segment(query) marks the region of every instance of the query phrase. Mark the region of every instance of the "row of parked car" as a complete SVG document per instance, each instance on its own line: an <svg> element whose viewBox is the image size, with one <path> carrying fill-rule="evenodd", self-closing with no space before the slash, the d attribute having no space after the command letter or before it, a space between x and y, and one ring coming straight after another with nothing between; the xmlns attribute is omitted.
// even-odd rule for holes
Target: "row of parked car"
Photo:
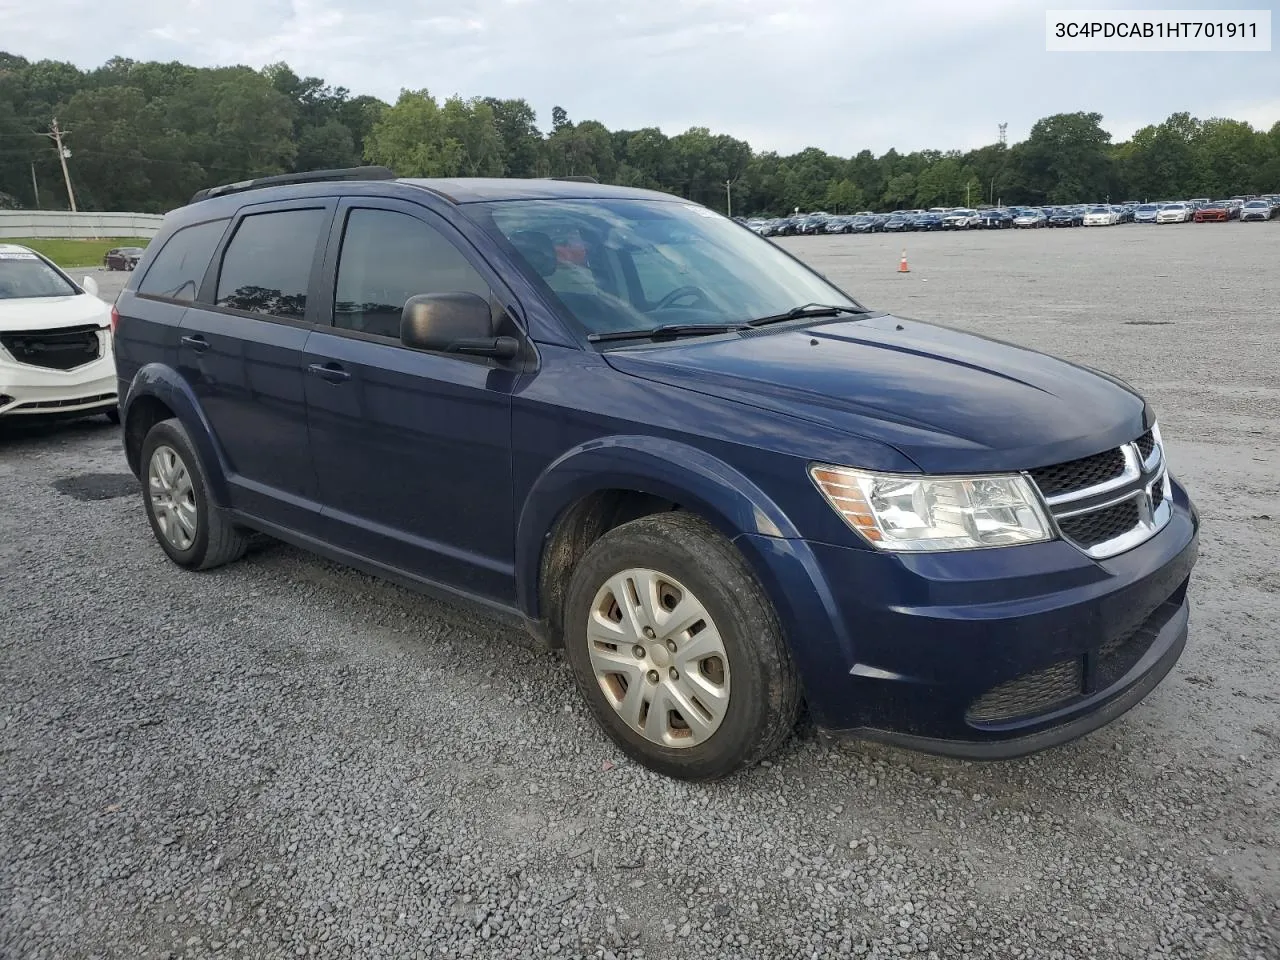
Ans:
<svg viewBox="0 0 1280 960"><path fill-rule="evenodd" d="M778 218L738 218L749 228L763 236L774 236L987 229L1093 226L1109 226L1124 223L1169 223L1227 221L1265 221L1280 217L1280 194L1257 197L1237 197L1226 200L1197 199L1178 201L1107 203L1036 207L943 208L899 210L888 213L862 212L850 215L834 215L823 211Z"/></svg>

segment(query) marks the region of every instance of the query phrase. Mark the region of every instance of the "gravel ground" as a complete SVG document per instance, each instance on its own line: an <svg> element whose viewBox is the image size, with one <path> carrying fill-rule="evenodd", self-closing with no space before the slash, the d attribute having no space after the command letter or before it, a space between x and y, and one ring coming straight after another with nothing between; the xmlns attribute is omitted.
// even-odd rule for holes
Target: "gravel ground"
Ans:
<svg viewBox="0 0 1280 960"><path fill-rule="evenodd" d="M800 238L783 243L874 305L1022 342L1117 372L1145 390L1159 410L1175 467L1204 511L1203 558L1193 582L1193 636L1178 669L1140 707L1094 736L1043 755L993 766L944 760L866 745L799 736L768 764L709 787L665 781L627 762L591 724L558 657L529 652L508 629L281 546L263 546L239 564L201 576L178 571L154 545L112 427L97 420L0 437L0 806L0 958L394 957L815 958L825 957L1146 958L1280 958L1280 573L1280 369L1275 358L1280 223L905 237L913 272L895 274L902 238Z"/></svg>

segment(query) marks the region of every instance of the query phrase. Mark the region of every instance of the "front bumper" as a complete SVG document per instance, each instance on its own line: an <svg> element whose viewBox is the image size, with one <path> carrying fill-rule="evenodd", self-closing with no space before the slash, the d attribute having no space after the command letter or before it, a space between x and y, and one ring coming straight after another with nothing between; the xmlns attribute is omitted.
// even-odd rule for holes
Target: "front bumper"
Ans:
<svg viewBox="0 0 1280 960"><path fill-rule="evenodd" d="M1198 552L1198 518L1184 490L1175 483L1171 521L1157 534L1138 547L1104 561L1093 561L1064 540L1012 548L920 555L900 555L827 544L743 536L745 550L767 566L766 579L805 682L806 696L816 723L829 732L896 743L914 749L974 759L1016 756L1071 740L1113 720L1147 695L1177 661L1186 639L1188 618L1187 583Z"/></svg>
<svg viewBox="0 0 1280 960"><path fill-rule="evenodd" d="M59 370L14 362L8 355L0 351L0 417L59 416L86 414L108 410L117 406L117 380L109 339L105 339L99 359L69 370Z"/></svg>

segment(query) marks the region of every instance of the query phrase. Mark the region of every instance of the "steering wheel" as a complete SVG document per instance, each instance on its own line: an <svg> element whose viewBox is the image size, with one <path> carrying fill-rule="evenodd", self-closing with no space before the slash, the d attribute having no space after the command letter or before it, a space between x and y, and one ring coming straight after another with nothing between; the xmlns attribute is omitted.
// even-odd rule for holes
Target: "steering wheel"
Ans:
<svg viewBox="0 0 1280 960"><path fill-rule="evenodd" d="M693 285L686 285L674 289L662 298L651 310L656 311L666 309L674 305L679 300L691 297L695 300L690 306L704 305L709 308L713 305L709 297L700 287Z"/></svg>

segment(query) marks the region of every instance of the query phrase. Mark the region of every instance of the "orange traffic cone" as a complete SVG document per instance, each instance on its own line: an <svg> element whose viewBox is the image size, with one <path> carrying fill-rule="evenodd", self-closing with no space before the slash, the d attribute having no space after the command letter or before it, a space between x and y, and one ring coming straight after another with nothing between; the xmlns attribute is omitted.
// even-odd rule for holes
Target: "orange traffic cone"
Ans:
<svg viewBox="0 0 1280 960"><path fill-rule="evenodd" d="M906 273L910 272L905 249L904 248L898 269L898 273Z"/></svg>

